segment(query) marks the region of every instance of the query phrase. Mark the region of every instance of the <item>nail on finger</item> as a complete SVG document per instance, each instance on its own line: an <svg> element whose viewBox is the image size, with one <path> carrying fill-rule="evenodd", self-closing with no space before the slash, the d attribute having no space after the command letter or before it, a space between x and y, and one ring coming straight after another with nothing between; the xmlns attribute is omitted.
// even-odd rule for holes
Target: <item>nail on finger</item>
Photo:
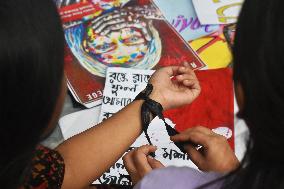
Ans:
<svg viewBox="0 0 284 189"><path fill-rule="evenodd" d="M184 62L183 64L185 67L189 67L189 63L188 62Z"/></svg>

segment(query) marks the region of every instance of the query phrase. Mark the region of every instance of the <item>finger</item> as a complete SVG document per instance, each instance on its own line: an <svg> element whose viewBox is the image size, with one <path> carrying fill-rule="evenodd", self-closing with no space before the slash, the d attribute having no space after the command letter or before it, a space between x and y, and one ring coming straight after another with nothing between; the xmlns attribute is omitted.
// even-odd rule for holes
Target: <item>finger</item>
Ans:
<svg viewBox="0 0 284 189"><path fill-rule="evenodd" d="M189 67L181 66L183 67L180 67L178 71L179 71L180 74L187 74L192 75L192 77L197 79L197 78L193 70Z"/></svg>
<svg viewBox="0 0 284 189"><path fill-rule="evenodd" d="M183 62L183 66L186 67L190 67L189 63L187 62Z"/></svg>
<svg viewBox="0 0 284 189"><path fill-rule="evenodd" d="M170 77L178 75L178 72L179 66L166 66L168 67L164 67L160 69L160 71L165 73L166 75Z"/></svg>
<svg viewBox="0 0 284 189"><path fill-rule="evenodd" d="M122 159L126 169L129 173L136 173L137 171L135 167L135 165L133 159L134 150L133 150L129 152L125 155L124 155Z"/></svg>
<svg viewBox="0 0 284 189"><path fill-rule="evenodd" d="M183 80L182 82L184 86L195 88L196 88L195 85L196 85L196 81L194 80Z"/></svg>
<svg viewBox="0 0 284 189"><path fill-rule="evenodd" d="M205 168L204 166L205 162L204 164L205 160L203 155L202 157L202 155L195 147L191 145L187 145L186 147L185 145L185 149L191 160L199 169L204 170Z"/></svg>
<svg viewBox="0 0 284 189"><path fill-rule="evenodd" d="M179 134L172 137L171 136L171 140L175 142L184 141L190 141L194 143L195 144L200 145L206 147L208 147L209 143L209 138L211 137L206 134L197 131L193 131L191 132L183 132Z"/></svg>
<svg viewBox="0 0 284 189"><path fill-rule="evenodd" d="M205 127L201 126L194 126L196 127L189 128L182 132L183 133L187 134L185 133L199 132L207 135L211 135L213 132L213 131Z"/></svg>
<svg viewBox="0 0 284 189"><path fill-rule="evenodd" d="M156 169L165 167L161 162L157 160L150 156L147 157L148 161L148 162L152 169Z"/></svg>
<svg viewBox="0 0 284 189"><path fill-rule="evenodd" d="M194 80L199 83L199 81L194 72L194 71L189 68L183 67L182 67L178 70L179 74L177 77L180 83L181 82L184 80Z"/></svg>
<svg viewBox="0 0 284 189"><path fill-rule="evenodd" d="M123 157L123 162L127 171L129 174L131 178L133 183L135 184L136 183L141 179L140 175L135 166L133 159L133 157L135 150L133 150L129 152Z"/></svg>
<svg viewBox="0 0 284 189"><path fill-rule="evenodd" d="M191 127L191 131L196 131L209 135L214 135L215 134L211 129L201 126L197 126L192 128Z"/></svg>
<svg viewBox="0 0 284 189"><path fill-rule="evenodd" d="M197 83L198 81L193 75L187 74L182 74L177 76L176 75L176 79L180 82L184 81L185 80L195 80Z"/></svg>
<svg viewBox="0 0 284 189"><path fill-rule="evenodd" d="M198 80L197 76L196 75L194 70L189 66L185 66L179 70L180 74L186 74L190 75L194 78Z"/></svg>
<svg viewBox="0 0 284 189"><path fill-rule="evenodd" d="M194 79L192 80L186 80L182 81L182 83L187 89L187 91L186 92L193 96L195 98L199 95L201 91L201 87L198 81Z"/></svg>
<svg viewBox="0 0 284 189"><path fill-rule="evenodd" d="M140 176L143 176L150 172L152 169L148 162L147 157L151 152L155 152L157 148L153 146L147 145L146 145L137 149L136 152L134 152L133 158L135 167L139 173Z"/></svg>
<svg viewBox="0 0 284 189"><path fill-rule="evenodd" d="M207 128L203 126L197 126L187 129L181 133L199 132L204 133L204 134L209 135L215 134L212 130Z"/></svg>
<svg viewBox="0 0 284 189"><path fill-rule="evenodd" d="M142 153L145 155L149 155L151 152L155 152L157 149L158 148L152 145L144 145L136 149L137 152Z"/></svg>

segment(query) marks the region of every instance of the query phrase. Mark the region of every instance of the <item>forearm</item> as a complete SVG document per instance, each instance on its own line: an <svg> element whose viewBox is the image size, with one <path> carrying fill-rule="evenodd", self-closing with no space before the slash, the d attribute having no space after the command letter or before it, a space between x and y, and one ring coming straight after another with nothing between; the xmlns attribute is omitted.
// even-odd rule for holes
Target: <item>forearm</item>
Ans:
<svg viewBox="0 0 284 189"><path fill-rule="evenodd" d="M141 133L142 128L140 111L143 101L139 100L130 104L125 108L102 123L76 136L75 136L61 144L57 149L63 157L65 162L65 175L63 184L63 188L80 188L89 184L98 178L112 165L117 161L136 139Z"/></svg>

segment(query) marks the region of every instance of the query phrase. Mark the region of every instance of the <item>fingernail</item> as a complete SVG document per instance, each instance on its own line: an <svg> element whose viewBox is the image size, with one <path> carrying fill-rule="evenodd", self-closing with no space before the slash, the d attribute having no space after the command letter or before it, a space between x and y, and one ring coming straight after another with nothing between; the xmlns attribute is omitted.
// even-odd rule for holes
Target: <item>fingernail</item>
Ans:
<svg viewBox="0 0 284 189"><path fill-rule="evenodd" d="M146 156L150 159L155 159L150 155Z"/></svg>
<svg viewBox="0 0 284 189"><path fill-rule="evenodd" d="M184 62L184 66L189 66L189 63L188 62Z"/></svg>
<svg viewBox="0 0 284 189"><path fill-rule="evenodd" d="M189 80L184 80L185 85L186 84L189 84Z"/></svg>
<svg viewBox="0 0 284 189"><path fill-rule="evenodd" d="M178 75L178 77L177 75L178 79L182 79L183 77L183 75Z"/></svg>

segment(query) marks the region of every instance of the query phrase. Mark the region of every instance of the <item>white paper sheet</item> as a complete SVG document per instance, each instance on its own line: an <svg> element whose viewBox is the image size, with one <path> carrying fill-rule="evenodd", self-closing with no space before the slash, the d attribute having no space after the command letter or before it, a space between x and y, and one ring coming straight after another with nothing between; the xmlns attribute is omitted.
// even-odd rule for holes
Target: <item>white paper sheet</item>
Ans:
<svg viewBox="0 0 284 189"><path fill-rule="evenodd" d="M226 24L233 23L237 22L237 19L242 6L243 0L193 0L194 8L195 6L196 13L202 25L209 24Z"/></svg>
<svg viewBox="0 0 284 189"><path fill-rule="evenodd" d="M126 68L115 67L113 68L108 68L106 78L102 105L101 110L99 121L101 121L111 116L112 114L117 112L128 104L132 102L136 96L138 94L146 87L148 80L154 71L152 70L138 70Z"/></svg>

